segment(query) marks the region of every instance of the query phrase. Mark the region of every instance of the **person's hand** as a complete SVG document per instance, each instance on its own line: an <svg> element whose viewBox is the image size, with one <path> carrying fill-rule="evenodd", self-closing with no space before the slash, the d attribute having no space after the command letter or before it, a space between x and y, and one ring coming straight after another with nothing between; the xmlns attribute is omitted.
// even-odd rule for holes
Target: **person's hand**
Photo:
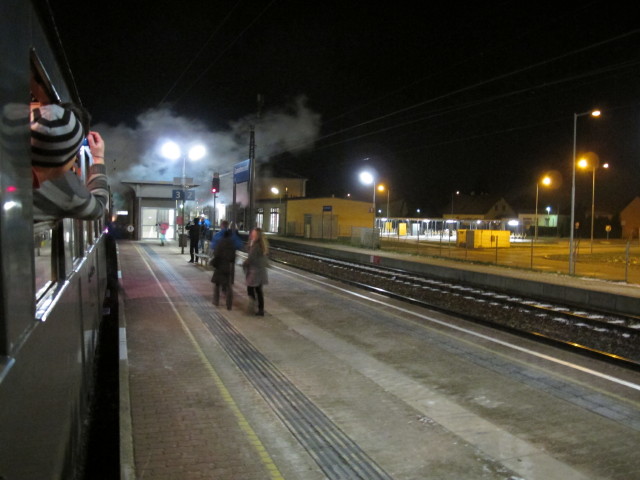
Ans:
<svg viewBox="0 0 640 480"><path fill-rule="evenodd" d="M92 131L87 135L87 139L89 146L93 159L93 164L104 164L104 159L105 145L103 140L101 136L98 132Z"/></svg>

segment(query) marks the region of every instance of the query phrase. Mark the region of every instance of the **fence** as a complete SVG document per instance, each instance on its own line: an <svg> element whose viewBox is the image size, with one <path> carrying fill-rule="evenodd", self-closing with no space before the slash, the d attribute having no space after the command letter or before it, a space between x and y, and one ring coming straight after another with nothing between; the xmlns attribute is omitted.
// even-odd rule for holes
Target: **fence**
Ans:
<svg viewBox="0 0 640 480"><path fill-rule="evenodd" d="M431 235L414 235L381 234L381 250L444 258L457 261L492 264L513 268L530 269L539 271L569 274L569 241L565 239L545 238L511 239L509 248L498 248L498 244L491 248L468 248L466 243L457 246L457 235L453 232L442 231ZM640 285L640 246L637 239L633 242L622 240L594 240L593 247L588 239L577 239L575 243L575 274L579 276L631 283Z"/></svg>

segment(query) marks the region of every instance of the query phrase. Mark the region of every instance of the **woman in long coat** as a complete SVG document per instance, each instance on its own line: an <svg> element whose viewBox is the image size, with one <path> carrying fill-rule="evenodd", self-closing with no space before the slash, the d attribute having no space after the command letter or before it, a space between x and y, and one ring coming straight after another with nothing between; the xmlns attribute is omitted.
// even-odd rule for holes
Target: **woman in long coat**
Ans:
<svg viewBox="0 0 640 480"><path fill-rule="evenodd" d="M261 228L254 228L250 233L248 245L248 256L243 265L246 277L247 292L250 298L249 313L254 313L259 316L264 316L264 302L263 285L268 284L268 276L267 271L268 261L267 257L268 251L268 245ZM258 309L255 313L255 304L256 298L258 303Z"/></svg>

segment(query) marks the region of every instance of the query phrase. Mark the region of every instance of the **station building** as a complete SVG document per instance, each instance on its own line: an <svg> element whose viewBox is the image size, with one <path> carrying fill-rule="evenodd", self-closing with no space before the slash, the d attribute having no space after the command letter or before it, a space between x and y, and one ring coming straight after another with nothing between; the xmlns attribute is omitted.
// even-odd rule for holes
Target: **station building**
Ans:
<svg viewBox="0 0 640 480"><path fill-rule="evenodd" d="M262 228L268 231L288 236L294 236L317 239L333 239L351 237L355 235L359 237L361 229L372 229L374 220L372 203L333 197L323 197L319 198L297 198L287 199L284 209L285 217L277 230L270 225ZM275 208L272 202L266 202L262 208Z"/></svg>

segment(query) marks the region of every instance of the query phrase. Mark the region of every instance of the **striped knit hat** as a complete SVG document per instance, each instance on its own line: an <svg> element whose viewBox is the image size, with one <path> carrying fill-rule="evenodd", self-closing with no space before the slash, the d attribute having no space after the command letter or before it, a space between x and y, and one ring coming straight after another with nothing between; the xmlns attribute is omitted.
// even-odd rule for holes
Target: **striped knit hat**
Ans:
<svg viewBox="0 0 640 480"><path fill-rule="evenodd" d="M31 113L31 147L32 165L46 167L58 167L64 165L76 155L84 138L84 133L80 122L74 113L58 105L52 104L33 109Z"/></svg>

